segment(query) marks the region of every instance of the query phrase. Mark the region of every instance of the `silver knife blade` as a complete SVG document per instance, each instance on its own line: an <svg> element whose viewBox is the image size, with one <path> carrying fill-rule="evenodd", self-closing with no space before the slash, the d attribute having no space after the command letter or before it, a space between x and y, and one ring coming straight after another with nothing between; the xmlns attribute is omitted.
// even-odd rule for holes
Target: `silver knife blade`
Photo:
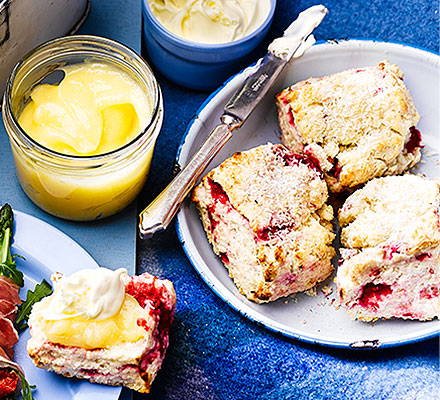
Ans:
<svg viewBox="0 0 440 400"><path fill-rule="evenodd" d="M224 114L232 116L238 121L238 125L241 126L264 97L272 86L278 76L287 64L288 60L276 56L269 51L262 60L257 71L248 77L241 88L236 92L224 107Z"/></svg>
<svg viewBox="0 0 440 400"><path fill-rule="evenodd" d="M234 94L224 107L224 113L233 116L238 120L240 125L245 121L268 92L279 75L289 62L298 52L302 55L305 52L304 43L308 49L315 41L312 32L321 22L328 11L323 5L317 5L310 8L301 13L298 17L285 31L283 37L274 40L270 45L267 53L260 63L256 65L257 70L249 76L241 87Z"/></svg>
<svg viewBox="0 0 440 400"><path fill-rule="evenodd" d="M320 5L309 8L301 13L285 32L283 37L276 39L269 47L269 51L227 103L224 108L224 113L221 117L222 123L218 125L211 131L206 140L193 156L188 163L150 205L141 212L139 225L140 237L147 238L159 231L166 229L178 210L181 204L209 163L232 136L232 131L240 127L246 120L272 86L276 79L292 57L303 54L306 49L314 43L312 32L320 23L328 11L324 6Z"/></svg>

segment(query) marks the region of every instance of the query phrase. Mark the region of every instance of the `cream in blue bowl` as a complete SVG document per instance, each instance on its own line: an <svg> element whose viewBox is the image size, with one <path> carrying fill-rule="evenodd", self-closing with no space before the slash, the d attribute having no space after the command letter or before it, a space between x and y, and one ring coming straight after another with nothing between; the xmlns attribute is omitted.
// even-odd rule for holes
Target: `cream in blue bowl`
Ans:
<svg viewBox="0 0 440 400"><path fill-rule="evenodd" d="M143 30L145 50L155 66L165 77L184 87L200 90L212 90L251 61L248 57L266 35L273 19L277 0L143 0Z"/></svg>

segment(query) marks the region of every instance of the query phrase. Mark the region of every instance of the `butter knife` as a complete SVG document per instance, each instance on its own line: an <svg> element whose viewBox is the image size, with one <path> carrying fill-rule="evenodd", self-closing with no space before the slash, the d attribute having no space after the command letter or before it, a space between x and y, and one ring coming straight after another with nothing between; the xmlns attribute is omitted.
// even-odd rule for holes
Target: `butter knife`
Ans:
<svg viewBox="0 0 440 400"><path fill-rule="evenodd" d="M243 124L272 86L276 79L292 58L300 57L315 41L312 32L321 22L328 11L323 5L316 5L300 13L297 19L287 28L282 37L276 39L269 45L267 54L254 68L250 75L225 105L223 114L220 118L221 123L212 130L205 141L182 170L175 177L165 189L140 214L139 230L141 238L147 238L159 231L165 230L177 212L181 204L209 163L232 136L233 132Z"/></svg>

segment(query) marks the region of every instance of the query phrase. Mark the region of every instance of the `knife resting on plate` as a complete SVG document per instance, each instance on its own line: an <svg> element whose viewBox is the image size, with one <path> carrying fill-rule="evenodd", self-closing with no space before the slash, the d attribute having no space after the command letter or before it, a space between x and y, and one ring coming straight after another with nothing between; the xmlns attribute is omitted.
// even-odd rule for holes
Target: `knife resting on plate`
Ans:
<svg viewBox="0 0 440 400"><path fill-rule="evenodd" d="M140 214L139 230L141 238L147 238L159 231L166 229L178 210L181 204L209 163L228 140L232 137L233 131L242 125L269 90L281 72L291 59L299 57L316 42L311 32L321 23L328 11L323 5L316 5L299 14L298 18L287 28L282 37L276 39L269 45L268 52L262 60L255 66L254 70L226 104L221 118L221 123L212 130L205 141L182 170L176 176L164 190Z"/></svg>

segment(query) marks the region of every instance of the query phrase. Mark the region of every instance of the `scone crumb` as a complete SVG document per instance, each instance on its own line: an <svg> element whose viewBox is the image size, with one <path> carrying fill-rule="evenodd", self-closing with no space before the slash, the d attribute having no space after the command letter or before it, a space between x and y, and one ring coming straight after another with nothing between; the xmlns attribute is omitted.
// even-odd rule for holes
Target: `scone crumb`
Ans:
<svg viewBox="0 0 440 400"><path fill-rule="evenodd" d="M333 288L326 285L322 287L321 290L324 295L325 296L327 297L328 296L333 292Z"/></svg>
<svg viewBox="0 0 440 400"><path fill-rule="evenodd" d="M313 287L309 289L303 292L308 296L317 296L317 292L316 287Z"/></svg>

